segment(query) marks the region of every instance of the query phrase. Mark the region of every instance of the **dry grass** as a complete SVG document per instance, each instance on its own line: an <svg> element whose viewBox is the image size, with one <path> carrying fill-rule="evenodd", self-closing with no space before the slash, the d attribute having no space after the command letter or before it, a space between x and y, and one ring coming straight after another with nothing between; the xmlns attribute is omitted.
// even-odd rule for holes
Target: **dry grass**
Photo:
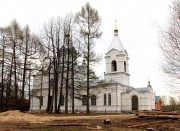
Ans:
<svg viewBox="0 0 180 131"><path fill-rule="evenodd" d="M14 111L9 111L0 113L0 122L19 122L23 121L21 122L37 123L41 123L49 121L48 119L38 116L35 116L28 113L24 113L19 111L20 110L16 110Z"/></svg>
<svg viewBox="0 0 180 131"><path fill-rule="evenodd" d="M123 118L127 118L127 115L105 115L89 116L59 116L58 118L58 115L54 116L51 116L45 113L43 114L45 115L38 115L26 113L21 112L17 110L13 111L9 111L1 113L0 114L0 122L20 122L20 121L32 123L43 123L51 121L68 120L91 120L96 119L94 120L102 119L106 119L117 118L121 119ZM130 115L132 116L128 116L128 117L132 117L135 115Z"/></svg>

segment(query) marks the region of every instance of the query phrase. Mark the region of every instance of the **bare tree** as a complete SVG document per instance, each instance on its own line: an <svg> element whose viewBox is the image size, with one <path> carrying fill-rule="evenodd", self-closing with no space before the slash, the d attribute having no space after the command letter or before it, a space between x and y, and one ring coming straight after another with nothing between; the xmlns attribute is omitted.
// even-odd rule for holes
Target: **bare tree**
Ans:
<svg viewBox="0 0 180 131"><path fill-rule="evenodd" d="M68 97L70 93L69 88L70 90L70 84L71 84L70 80L72 81L71 77L72 72L71 71L73 70L70 70L70 66L72 62L74 62L73 60L71 63L72 58L71 60L70 57L73 58L72 53L71 55L72 49L71 51L72 47L71 49L72 45L72 41L73 42L71 38L73 37L74 20L74 18L72 14L68 14L70 15L67 15L64 21L64 29L66 40L66 44L67 52L66 57L67 55L66 68L66 84L65 99L66 97L65 102L65 113L68 113Z"/></svg>
<svg viewBox="0 0 180 131"><path fill-rule="evenodd" d="M60 83L61 83L59 95L59 102L58 109L60 109L60 105L63 103L61 102L62 96L63 88L65 88L65 113L68 113L68 103L71 99L72 101L72 113L74 113L74 75L74 69L75 71L74 65L76 62L77 57L77 53L76 49L80 49L77 47L75 50L75 46L77 46L76 29L76 27L74 23L74 17L72 14L68 14L63 21L63 25L64 43L62 47L61 46L59 53L60 51L59 59L60 57L60 67L59 65L61 77Z"/></svg>
<svg viewBox="0 0 180 131"><path fill-rule="evenodd" d="M77 24L78 24L80 29L80 33L84 40L84 46L86 47L84 51L84 58L86 59L87 63L87 102L86 113L89 114L90 114L89 105L89 97L90 99L89 92L89 84L90 68L90 64L92 61L90 60L95 60L94 58L95 56L93 52L94 41L93 40L101 37L102 33L100 30L101 20L97 10L92 7L89 3L86 3L86 5L82 7L81 11L76 14L76 16L75 20Z"/></svg>
<svg viewBox="0 0 180 131"><path fill-rule="evenodd" d="M169 104L172 111L175 111L176 109L177 101L174 97L170 96L169 99Z"/></svg>
<svg viewBox="0 0 180 131"><path fill-rule="evenodd" d="M9 29L10 37L10 39L13 44L13 56L14 72L14 81L15 93L16 105L17 107L18 93L18 89L17 74L17 60L18 54L17 49L16 51L18 45L20 45L19 41L20 42L18 39L22 36L22 31L20 25L16 22L18 21L14 20L9 27L10 31Z"/></svg>
<svg viewBox="0 0 180 131"><path fill-rule="evenodd" d="M0 45L2 45L2 49L0 49L1 54L2 52L2 57L0 54L1 60L1 67L2 65L1 72L1 94L7 94L5 95L6 97L6 110L8 110L8 100L10 93L11 78L12 72L12 68L13 62L12 53L11 53L6 50L11 49L13 48L11 47L9 47L9 33L8 35L9 28L5 27L1 27L0 32ZM3 111L2 109L4 109L3 105L4 101L4 95L1 95L1 105L2 103L1 107L1 111ZM10 66L10 69L6 68ZM6 91L6 92L3 91L7 90Z"/></svg>
<svg viewBox="0 0 180 131"><path fill-rule="evenodd" d="M33 34L30 34L30 31L28 26L23 30L16 20L13 20L11 24L7 27L5 27L1 28L1 33L0 31L1 36L1 40L0 44L3 44L2 49L3 53L2 58L2 71L1 75L4 80L6 89L3 86L3 90L1 90L6 98L6 110L8 110L8 101L11 97L16 104L16 109L19 109L18 106L21 107L25 105L18 105L19 102L21 102L25 101L25 94L28 89L29 88L25 89L25 87L30 87L28 83L29 83L30 79L30 73L28 74L27 70L32 70L30 66L31 65L33 60L38 58L34 58L41 55L37 55L44 51L37 36ZM20 99L20 94L21 96L22 99ZM14 90L13 92L11 91Z"/></svg>
<svg viewBox="0 0 180 131"><path fill-rule="evenodd" d="M51 101L49 105L50 105L49 110L48 112L51 113L53 108L53 104L54 102L55 111L56 113L60 112L58 110L58 105L57 107L58 101L58 90L59 72L59 54L60 48L62 45L62 28L61 30L62 25L61 25L62 23L60 18L57 18L57 20L52 19L46 24L45 25L43 31L42 38L43 36L44 45L47 49L47 52L50 52L47 55L48 58L51 58L52 61L51 66L52 64L53 76L54 82L53 82L52 97ZM49 101L49 98L48 99Z"/></svg>
<svg viewBox="0 0 180 131"><path fill-rule="evenodd" d="M160 46L164 59L164 61L162 65L163 72L166 74L167 78L168 89L173 93L177 94L180 93L180 87L179 89L180 79L180 2L179 0L175 0L173 3L173 4L170 21L169 25L167 29L161 29L161 33Z"/></svg>
<svg viewBox="0 0 180 131"><path fill-rule="evenodd" d="M1 67L2 67L1 70L1 81L0 85L1 93L0 92L1 96L1 112L3 112L4 106L4 94L3 96L4 92L4 66L5 52L6 38L6 34L4 30L6 29L1 28L0 31L0 38L2 45L2 52L1 50L2 54Z"/></svg>
<svg viewBox="0 0 180 131"><path fill-rule="evenodd" d="M31 34L30 30L28 25L24 28L22 38L21 36L22 42L20 46L19 44L19 49L21 53L24 58L22 61L23 68L22 85L22 89L21 98L24 98L25 92L25 85L27 85L25 80L29 78L27 72L27 71L32 69L28 68L29 66L30 68L30 62L34 60L35 59L37 59L38 54L42 53L39 51L44 49L43 48L41 44L40 40L35 34ZM35 56L36 54L36 58Z"/></svg>
<svg viewBox="0 0 180 131"><path fill-rule="evenodd" d="M167 96L160 96L161 102L162 102L162 106L166 106L167 104Z"/></svg>

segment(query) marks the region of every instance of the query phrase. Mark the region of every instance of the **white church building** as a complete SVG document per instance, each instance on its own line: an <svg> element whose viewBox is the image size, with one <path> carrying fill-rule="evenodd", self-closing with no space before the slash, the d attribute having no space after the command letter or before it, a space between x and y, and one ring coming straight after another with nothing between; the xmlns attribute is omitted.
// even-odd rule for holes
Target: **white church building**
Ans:
<svg viewBox="0 0 180 131"><path fill-rule="evenodd" d="M90 102L90 111L97 112L120 112L136 110L150 110L155 109L155 95L152 88L149 81L148 85L142 88L135 88L131 86L130 85L129 81L130 77L129 70L129 60L127 51L124 48L120 40L118 35L118 31L117 27L115 27L114 32L114 37L110 45L110 46L105 55L105 60L106 70L104 74L104 80L97 80L93 82L96 83L104 81L102 82L109 83L102 88L95 87L90 89L90 95L91 93ZM40 82L40 76L35 74L34 79L33 89L36 93L36 96L31 97L31 110L39 110L40 106L40 104L39 100L37 96L41 96L40 95L41 92L43 97L43 103L41 107L41 110L46 110L47 106L48 94L48 85L46 82L42 82L44 83L42 87L42 92L40 90L41 87L36 84ZM75 100L75 110L79 112L85 112L86 110L86 92L82 90L82 100L76 99ZM62 112L65 108L63 102L61 105L61 110ZM69 112L71 109L71 100L70 99L68 104L69 106ZM48 77L44 77L44 81L48 81Z"/></svg>

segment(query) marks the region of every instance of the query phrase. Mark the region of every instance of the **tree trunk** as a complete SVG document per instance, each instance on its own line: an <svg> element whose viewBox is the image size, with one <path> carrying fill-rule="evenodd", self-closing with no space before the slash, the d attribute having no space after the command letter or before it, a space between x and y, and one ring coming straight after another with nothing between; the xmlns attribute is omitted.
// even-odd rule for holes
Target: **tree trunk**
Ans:
<svg viewBox="0 0 180 131"><path fill-rule="evenodd" d="M87 103L86 114L90 114L89 105L89 52L90 48L89 50L89 45L88 43L88 48L87 61ZM88 42L89 44L89 40L88 38Z"/></svg>
<svg viewBox="0 0 180 131"><path fill-rule="evenodd" d="M72 78L72 114L74 114L75 113L74 108L74 58L73 60L74 56L73 44L72 46L72 57L71 55L72 59L72 65L71 70L72 76L71 80Z"/></svg>
<svg viewBox="0 0 180 131"><path fill-rule="evenodd" d="M58 72L57 63L56 61L56 65L55 78L55 113L58 113L57 98L58 96Z"/></svg>
<svg viewBox="0 0 180 131"><path fill-rule="evenodd" d="M12 70L13 64L13 56L11 59L11 63L9 77L9 82L7 86L7 91L6 96L7 94L6 99L6 103L8 104L9 94L10 93L11 83ZM7 105L6 109L7 108L8 111L8 105Z"/></svg>
<svg viewBox="0 0 180 131"><path fill-rule="evenodd" d="M88 25L88 37L87 50L88 48L87 57L87 105L86 114L90 114L89 105L89 69L90 55L90 29L89 25L90 25L89 21L90 17L89 19L89 14L90 12L88 8L88 21L87 19Z"/></svg>
<svg viewBox="0 0 180 131"><path fill-rule="evenodd" d="M4 102L4 96L3 98L4 90L4 73L3 75L4 71L4 53L5 49L4 51L5 42L4 41L4 36L3 38L3 52L2 65L2 69L1 82L1 112L3 112Z"/></svg>
<svg viewBox="0 0 180 131"><path fill-rule="evenodd" d="M49 78L48 82L49 80L48 87L48 97L47 108L46 112L49 112L50 108L50 97L51 87L50 83L51 85L50 81L51 83L51 76L50 78L51 72L51 60L50 63L49 67L48 71L49 69L48 76L49 74Z"/></svg>
<svg viewBox="0 0 180 131"><path fill-rule="evenodd" d="M44 70L42 66L41 80L41 85L40 96L39 100L40 98L40 101L39 108L41 112L42 103L43 99L42 101L43 97L42 94L42 90L43 86L42 88L43 84L43 80Z"/></svg>
<svg viewBox="0 0 180 131"><path fill-rule="evenodd" d="M52 85L53 85L52 98L51 99L50 106L49 113L52 113L53 107L54 98L55 88L55 80L54 80ZM54 61L54 59L52 60ZM54 62L52 63L54 64ZM55 79L55 78L54 77L54 79Z"/></svg>
<svg viewBox="0 0 180 131"><path fill-rule="evenodd" d="M18 109L18 102L17 104L18 96L18 90L17 79L16 66L16 42L14 39L13 46L13 53L14 67L14 76L15 84L14 82L15 91L15 95L16 105L16 109Z"/></svg>
<svg viewBox="0 0 180 131"><path fill-rule="evenodd" d="M58 110L60 110L61 103L62 93L63 86L64 78L64 46L61 48L63 48L62 59L62 68L60 67L62 71L61 72L61 83L60 88L59 99Z"/></svg>
<svg viewBox="0 0 180 131"><path fill-rule="evenodd" d="M68 114L68 95L69 91L68 93L69 83L69 51L70 53L69 48L69 34L66 34L67 40L68 56L67 57L67 65L66 78L66 95L65 108L65 114Z"/></svg>
<svg viewBox="0 0 180 131"><path fill-rule="evenodd" d="M30 92L30 87L31 85L30 84L31 80L30 82L31 78L31 71L29 69L29 109L30 107L30 101L31 97Z"/></svg>
<svg viewBox="0 0 180 131"><path fill-rule="evenodd" d="M26 41L25 53L24 62L23 75L22 88L22 93L21 98L24 98L24 91L25 85L25 81L26 77L25 79L26 74L26 70L27 58L27 48L28 44L27 46L28 42Z"/></svg>

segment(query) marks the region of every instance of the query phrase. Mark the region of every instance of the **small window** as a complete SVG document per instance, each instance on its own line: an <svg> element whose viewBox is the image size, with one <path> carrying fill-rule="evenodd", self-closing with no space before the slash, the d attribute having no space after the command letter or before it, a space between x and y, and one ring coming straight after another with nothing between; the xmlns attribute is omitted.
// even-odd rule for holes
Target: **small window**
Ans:
<svg viewBox="0 0 180 131"><path fill-rule="evenodd" d="M112 68L112 72L115 71L117 71L117 63L114 59L111 64Z"/></svg>
<svg viewBox="0 0 180 131"><path fill-rule="evenodd" d="M104 105L108 104L107 103L106 93L105 95L104 93Z"/></svg>
<svg viewBox="0 0 180 131"><path fill-rule="evenodd" d="M111 103L111 94L109 92L108 97L108 104L110 107Z"/></svg>
<svg viewBox="0 0 180 131"><path fill-rule="evenodd" d="M61 95L61 98L60 105L64 106L64 95Z"/></svg>
<svg viewBox="0 0 180 131"><path fill-rule="evenodd" d="M84 95L82 97L82 105L87 105L87 97L88 96Z"/></svg>
<svg viewBox="0 0 180 131"><path fill-rule="evenodd" d="M93 94L91 97L91 104L92 106L96 106L96 95Z"/></svg>
<svg viewBox="0 0 180 131"><path fill-rule="evenodd" d="M126 62L124 60L124 72L126 72Z"/></svg>

